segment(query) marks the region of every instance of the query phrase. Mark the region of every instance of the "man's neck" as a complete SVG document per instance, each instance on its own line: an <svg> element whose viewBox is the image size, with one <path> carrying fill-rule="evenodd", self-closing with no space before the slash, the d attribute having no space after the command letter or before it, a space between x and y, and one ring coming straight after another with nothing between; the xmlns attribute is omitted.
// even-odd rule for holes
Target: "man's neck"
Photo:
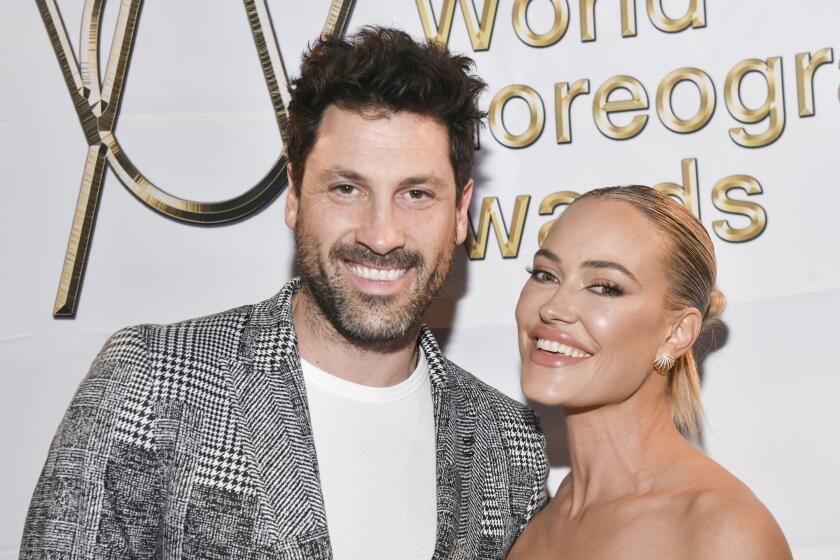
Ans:
<svg viewBox="0 0 840 560"><path fill-rule="evenodd" d="M416 366L418 349L417 341L418 329L413 330L401 341L385 346L370 345L366 346L350 341L338 333L306 291L305 286L293 296L293 319L301 358L323 370L338 377L354 383L377 387L393 386L408 378Z"/></svg>

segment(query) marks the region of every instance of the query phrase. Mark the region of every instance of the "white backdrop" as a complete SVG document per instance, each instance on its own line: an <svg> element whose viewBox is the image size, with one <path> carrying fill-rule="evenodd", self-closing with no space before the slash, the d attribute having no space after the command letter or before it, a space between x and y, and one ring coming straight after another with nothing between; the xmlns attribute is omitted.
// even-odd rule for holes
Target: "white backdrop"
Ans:
<svg viewBox="0 0 840 560"><path fill-rule="evenodd" d="M718 219L742 229L750 220L721 212L712 204L712 186L727 175L750 175L764 191L749 197L738 191L731 197L755 201L767 214L766 230L752 240L732 244L713 234L719 260L719 285L729 298L722 343L703 363L703 394L709 418L701 442L707 453L750 485L778 519L799 559L840 558L840 448L836 434L840 373L833 351L840 311L840 272L836 227L840 198L836 167L840 117L837 29L840 7L835 0L796 3L764 0L705 0L706 26L668 34L654 27L641 0L635 1L637 36L622 38L619 2L601 2L595 11L597 40L581 42L580 3L570 0L568 31L555 45L535 49L518 38L512 22L513 0L499 0L489 50L473 51L460 6L456 5L449 47L474 57L489 86L483 106L508 84L526 84L539 94L547 121L541 135L525 149L505 148L488 127L481 133L475 224L483 197L496 196L509 228L516 195L530 195L518 256L504 259L492 231L484 260L469 260L463 251L448 289L428 315L455 361L520 400L513 308L541 227L551 217L538 215L539 202L551 192L630 183L682 182L681 160L696 157L701 218L708 229ZM226 226L202 227L179 224L144 207L108 172L76 319L55 320L51 314L88 148L35 2L4 2L0 19L0 173L3 195L0 246L2 310L0 317L0 497L0 559L15 558L25 512L53 433L81 377L109 333L127 324L174 321L264 299L277 291L290 275L293 238L282 222L283 195L250 219ZM216 0L147 1L144 5L117 132L122 145L146 176L179 197L217 201L237 195L262 178L282 148L242 2ZM762 132L768 124L740 125L727 110L724 94L726 76L739 61L781 56L786 124L778 140L762 148L743 148L729 138L730 127ZM704 70L712 80L718 100L710 124L692 134L674 134L659 121L654 103L658 84L670 71L688 66ZM592 100L601 83L616 75L631 75L643 84L650 101L647 126L637 137L617 142L600 133L593 118ZM268 3L288 71L295 75L301 51L322 27L329 1L296 2L275 0ZM421 38L424 33L416 3L410 0L357 0L349 30L368 24L396 25ZM831 47L834 61L817 69L813 82L815 116L800 118L795 54ZM572 143L556 143L554 83L588 79L591 91L571 104ZM552 486L566 470L561 416L555 410L541 410L551 442ZM547 31L553 18L549 0L533 0L527 16L534 33ZM755 108L766 99L766 82L753 73L740 84L744 103ZM526 130L528 114L521 99L506 106L503 122L514 135ZM677 115L690 116L698 106L696 89L681 84L672 100ZM58 2L76 47L83 0ZM107 51L119 2L107 5L103 42ZM690 8L690 0L661 2L674 18ZM621 126L633 115L612 117ZM444 1L431 1L438 14Z"/></svg>

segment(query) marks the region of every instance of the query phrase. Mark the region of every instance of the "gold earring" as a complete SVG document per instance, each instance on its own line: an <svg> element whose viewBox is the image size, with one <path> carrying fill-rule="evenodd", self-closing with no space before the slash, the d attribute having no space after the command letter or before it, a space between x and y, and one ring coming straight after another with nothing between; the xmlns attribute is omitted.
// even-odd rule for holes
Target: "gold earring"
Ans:
<svg viewBox="0 0 840 560"><path fill-rule="evenodd" d="M675 360L673 356L666 352L659 354L653 362L653 367L659 374L663 375L667 373L675 364Z"/></svg>

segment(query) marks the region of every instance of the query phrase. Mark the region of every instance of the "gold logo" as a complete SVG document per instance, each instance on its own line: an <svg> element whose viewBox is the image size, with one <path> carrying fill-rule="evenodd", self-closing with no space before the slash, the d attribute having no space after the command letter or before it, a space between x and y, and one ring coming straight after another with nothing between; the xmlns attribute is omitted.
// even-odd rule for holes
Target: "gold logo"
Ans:
<svg viewBox="0 0 840 560"><path fill-rule="evenodd" d="M239 196L219 202L200 202L183 199L168 193L148 180L132 162L119 143L115 131L123 91L143 0L121 0L115 33L103 79L99 78L99 39L105 0L86 0L84 4L78 62L55 0L36 0L89 147L60 282L53 312L53 316L73 316L76 310L106 167L110 167L124 185L143 203L158 212L178 221L196 224L218 224L246 217L273 199L285 185L287 159L283 153L258 183ZM288 81L266 0L243 0L281 135L285 137ZM354 0L332 0L321 36L338 36L343 35Z"/></svg>

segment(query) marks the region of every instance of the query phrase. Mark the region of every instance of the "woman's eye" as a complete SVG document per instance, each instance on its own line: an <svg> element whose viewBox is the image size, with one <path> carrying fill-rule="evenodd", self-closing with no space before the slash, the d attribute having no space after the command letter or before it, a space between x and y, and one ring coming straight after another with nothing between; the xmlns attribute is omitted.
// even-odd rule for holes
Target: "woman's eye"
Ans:
<svg viewBox="0 0 840 560"><path fill-rule="evenodd" d="M550 272L542 269L534 269L530 267L526 267L526 270L531 277L531 278L540 282L555 282L558 280L556 276Z"/></svg>
<svg viewBox="0 0 840 560"><path fill-rule="evenodd" d="M613 297L620 296L624 294L624 292L619 286L607 283L595 283L588 288L597 294L609 297Z"/></svg>

